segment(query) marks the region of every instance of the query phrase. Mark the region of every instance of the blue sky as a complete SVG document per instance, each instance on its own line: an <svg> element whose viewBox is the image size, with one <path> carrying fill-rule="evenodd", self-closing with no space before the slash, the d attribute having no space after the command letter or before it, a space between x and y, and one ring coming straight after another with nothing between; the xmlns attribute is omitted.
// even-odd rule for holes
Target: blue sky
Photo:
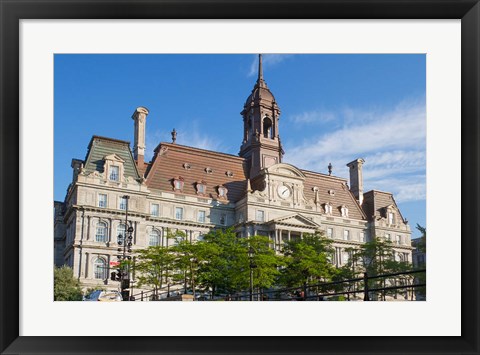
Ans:
<svg viewBox="0 0 480 355"><path fill-rule="evenodd" d="M424 55L409 54L393 55L292 55L266 54L263 58L265 79L281 110L280 133L285 152L284 161L304 169L327 173L327 165L332 162L334 175L348 177L347 163L359 157L365 158L364 183L365 191L373 189L392 192L405 218L409 220L414 236L419 236L415 224L426 225L426 114L425 106L426 84L426 64ZM146 147L146 160L151 159L155 146L162 141L171 141L170 133L174 127L178 133L177 143L234 154L238 153L243 136L241 110L256 80L258 56L253 54L231 55L208 55L204 54L182 55L59 55L55 56L54 178L55 200L63 200L72 176L70 165L72 158L84 159L92 134L133 141L133 122L131 116L137 106L145 106L151 111L147 119Z"/></svg>

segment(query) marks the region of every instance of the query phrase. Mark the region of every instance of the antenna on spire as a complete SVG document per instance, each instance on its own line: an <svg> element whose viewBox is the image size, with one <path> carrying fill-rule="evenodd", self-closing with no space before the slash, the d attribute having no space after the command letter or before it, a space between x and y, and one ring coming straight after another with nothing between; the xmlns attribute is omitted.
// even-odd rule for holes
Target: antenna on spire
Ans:
<svg viewBox="0 0 480 355"><path fill-rule="evenodd" d="M259 54L259 63L258 78L258 82L263 81L263 73L262 58L262 54Z"/></svg>

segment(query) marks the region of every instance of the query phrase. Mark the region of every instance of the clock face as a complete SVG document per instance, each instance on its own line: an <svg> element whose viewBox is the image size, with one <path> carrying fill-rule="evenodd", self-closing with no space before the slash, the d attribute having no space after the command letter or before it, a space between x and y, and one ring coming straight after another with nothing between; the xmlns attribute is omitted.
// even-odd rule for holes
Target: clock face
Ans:
<svg viewBox="0 0 480 355"><path fill-rule="evenodd" d="M279 197L283 199L289 198L291 194L291 192L290 188L284 185L280 186L279 186L277 190Z"/></svg>

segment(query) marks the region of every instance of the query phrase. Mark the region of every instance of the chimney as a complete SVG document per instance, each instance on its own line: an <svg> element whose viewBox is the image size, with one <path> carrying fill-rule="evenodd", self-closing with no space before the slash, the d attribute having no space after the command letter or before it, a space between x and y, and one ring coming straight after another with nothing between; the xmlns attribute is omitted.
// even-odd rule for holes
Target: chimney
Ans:
<svg viewBox="0 0 480 355"><path fill-rule="evenodd" d="M134 121L134 146L133 148L134 158L137 163L137 166L143 166L144 161L145 149L145 134L146 118L149 113L148 109L142 107L138 107L133 114L132 117Z"/></svg>
<svg viewBox="0 0 480 355"><path fill-rule="evenodd" d="M363 176L362 167L365 159L359 158L347 164L347 167L349 167L350 175L350 190L356 198L361 206L363 202Z"/></svg>
<svg viewBox="0 0 480 355"><path fill-rule="evenodd" d="M73 167L73 171L72 182L76 181L76 179L80 171L83 166L83 161L78 159L72 159L71 164L72 169Z"/></svg>

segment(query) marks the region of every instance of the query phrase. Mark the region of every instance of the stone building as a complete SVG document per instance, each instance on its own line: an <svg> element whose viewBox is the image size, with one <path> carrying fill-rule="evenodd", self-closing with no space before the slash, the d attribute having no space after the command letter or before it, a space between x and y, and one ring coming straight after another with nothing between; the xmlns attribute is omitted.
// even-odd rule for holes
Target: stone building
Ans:
<svg viewBox="0 0 480 355"><path fill-rule="evenodd" d="M246 237L257 234L268 236L277 251L285 241L301 237L306 233L322 232L334 241L335 253L333 262L339 266L345 263L349 256L346 248L359 246L375 236L391 239L395 244L397 260L412 261L411 232L391 193L373 190L364 193L362 172L364 159L354 159L346 165L350 168L350 186L346 178L333 176L330 165L328 174L304 170L283 161L284 152L280 138L280 108L263 78L262 59L259 55L258 78L241 111L244 125L243 132L238 132L241 144L238 156L176 144L176 133L172 131L172 142L162 142L156 147L151 161L145 162L145 140L146 124L149 111L143 107L137 108L132 116L134 123L134 143L132 152L129 142L105 137L93 136L89 144L85 160L72 159L73 175L64 202L55 202L55 264L72 266L75 275L87 287L98 285L117 288L118 282L109 281L109 265L117 260L117 238L125 235L125 215L126 201L123 196L128 195L128 222L133 228L133 249L144 248L151 245L168 245L166 230L182 230L193 242L214 228L234 227L239 236Z"/></svg>

